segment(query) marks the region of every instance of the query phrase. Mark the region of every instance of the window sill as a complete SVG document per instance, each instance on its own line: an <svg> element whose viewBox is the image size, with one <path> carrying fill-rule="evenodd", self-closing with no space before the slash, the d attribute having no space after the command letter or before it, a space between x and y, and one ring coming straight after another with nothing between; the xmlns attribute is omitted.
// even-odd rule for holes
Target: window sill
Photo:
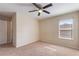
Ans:
<svg viewBox="0 0 79 59"><path fill-rule="evenodd" d="M59 37L59 39L63 39L72 40L72 38L71 38Z"/></svg>
<svg viewBox="0 0 79 59"><path fill-rule="evenodd" d="M72 30L72 28L61 28L58 30Z"/></svg>

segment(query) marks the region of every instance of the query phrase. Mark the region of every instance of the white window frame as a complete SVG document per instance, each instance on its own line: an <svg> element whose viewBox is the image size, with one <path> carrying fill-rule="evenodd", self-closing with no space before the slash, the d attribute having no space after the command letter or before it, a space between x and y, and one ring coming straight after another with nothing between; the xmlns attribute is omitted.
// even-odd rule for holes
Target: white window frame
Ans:
<svg viewBox="0 0 79 59"><path fill-rule="evenodd" d="M74 22L73 18L66 18L68 19L72 19L73 21L72 27L70 28L66 28L60 29L60 25L59 25L60 23L60 21L65 20L67 19L63 19L59 20L58 24L59 28L58 29L58 37L61 39L65 39L72 40L73 34L72 36L73 32L73 28ZM72 30L71 34L71 38L62 37L60 34L60 30Z"/></svg>

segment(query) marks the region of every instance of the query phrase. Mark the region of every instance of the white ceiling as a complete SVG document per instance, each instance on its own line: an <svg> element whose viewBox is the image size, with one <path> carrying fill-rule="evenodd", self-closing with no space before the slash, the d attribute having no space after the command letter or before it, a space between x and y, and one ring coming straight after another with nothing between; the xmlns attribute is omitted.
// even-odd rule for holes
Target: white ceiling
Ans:
<svg viewBox="0 0 79 59"><path fill-rule="evenodd" d="M7 4L3 3L5 4L0 4L0 7L1 5L3 9L4 7L5 11L9 9L6 8L10 8L12 11L15 7L16 11L18 7L19 8L22 7L20 8L24 7L26 9L24 9L28 15L34 18L40 19L49 17L58 15L66 13L75 11L79 10L79 3L53 3L53 6L46 9L46 10L50 12L51 14L42 13L41 16L37 16L37 14L38 12L29 13L28 11L30 11L38 8L35 7L35 6L30 3L25 3L27 4L23 3L17 3L13 4L14 3L10 4L12 3L8 4ZM0 12L0 16L1 14L6 16L10 16L14 13L12 12ZM44 6L48 4L49 3L41 3L42 6ZM1 6L0 8L1 10Z"/></svg>
<svg viewBox="0 0 79 59"><path fill-rule="evenodd" d="M41 16L37 16L37 12L33 13L29 13L30 15L39 19L44 18L45 18L58 15L66 13L75 11L79 10L79 3L54 3L52 7L45 9L51 13L51 14L42 13ZM40 5L44 5L46 4L42 4Z"/></svg>

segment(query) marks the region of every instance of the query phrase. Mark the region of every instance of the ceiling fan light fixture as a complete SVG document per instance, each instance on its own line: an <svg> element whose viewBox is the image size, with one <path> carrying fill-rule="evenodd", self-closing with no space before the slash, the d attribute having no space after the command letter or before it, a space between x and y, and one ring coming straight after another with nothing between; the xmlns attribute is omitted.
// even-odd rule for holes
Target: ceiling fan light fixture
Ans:
<svg viewBox="0 0 79 59"><path fill-rule="evenodd" d="M37 11L40 12L40 13L44 11L42 10Z"/></svg>
<svg viewBox="0 0 79 59"><path fill-rule="evenodd" d="M46 5L43 7L40 5L36 3L31 3L37 8L39 9L30 11L28 12L33 12L37 11L38 12L38 16L41 16L39 15L43 12L47 14L50 14L50 12L44 9L51 7L52 5L53 7L52 3L50 3Z"/></svg>

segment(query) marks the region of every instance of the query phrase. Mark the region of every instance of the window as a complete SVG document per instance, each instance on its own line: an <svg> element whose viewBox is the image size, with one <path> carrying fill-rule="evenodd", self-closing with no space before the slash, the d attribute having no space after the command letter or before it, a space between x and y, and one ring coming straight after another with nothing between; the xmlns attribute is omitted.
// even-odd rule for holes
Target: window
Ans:
<svg viewBox="0 0 79 59"><path fill-rule="evenodd" d="M72 39L72 31L73 19L63 19L65 20L60 20L59 23L59 38L64 39Z"/></svg>

